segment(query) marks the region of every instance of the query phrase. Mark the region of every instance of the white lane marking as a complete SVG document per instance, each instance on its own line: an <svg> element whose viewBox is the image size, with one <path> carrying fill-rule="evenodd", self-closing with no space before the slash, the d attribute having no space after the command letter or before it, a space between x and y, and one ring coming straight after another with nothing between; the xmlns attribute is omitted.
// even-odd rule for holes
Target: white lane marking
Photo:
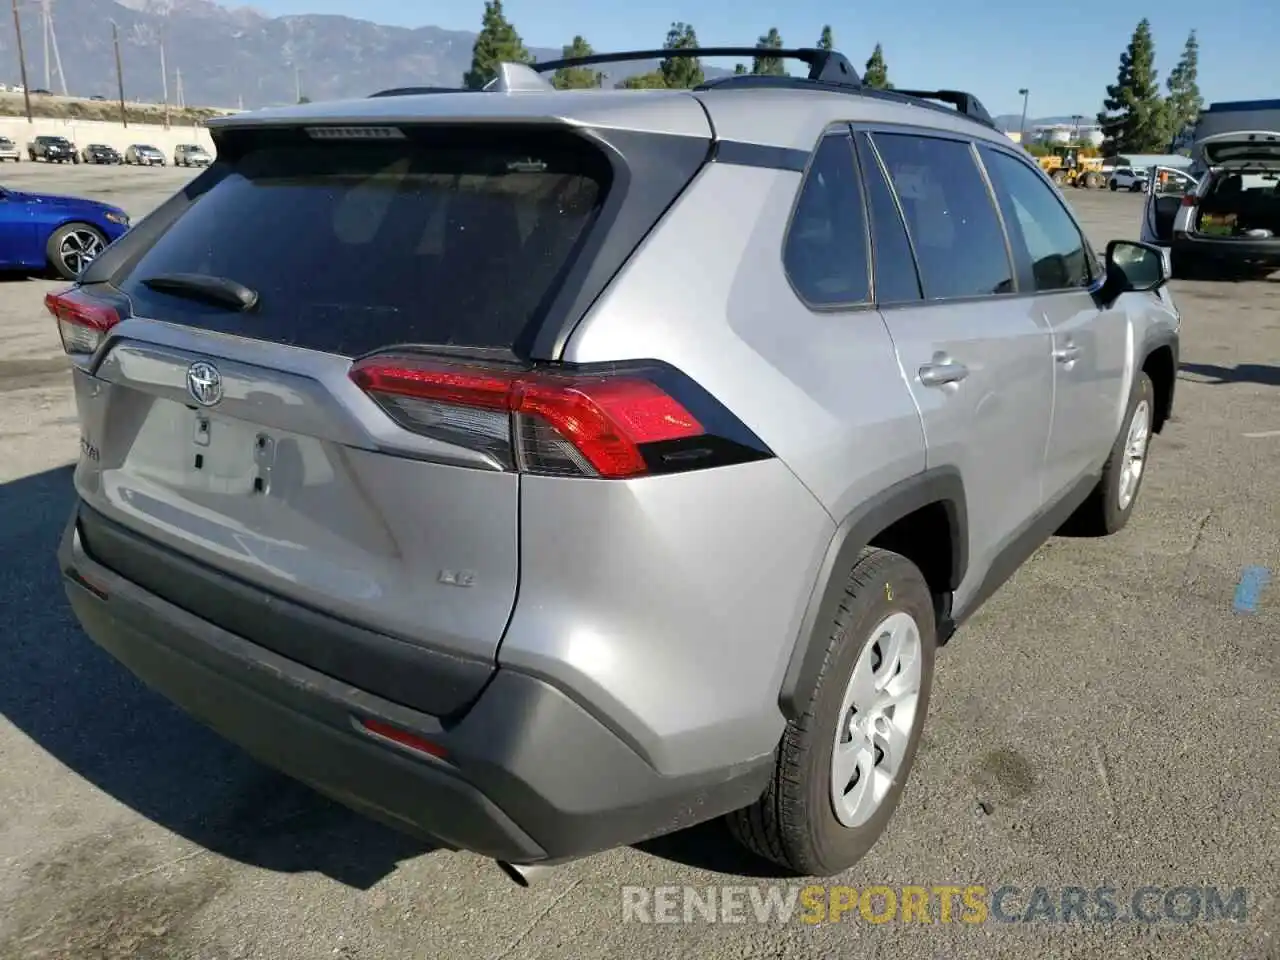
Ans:
<svg viewBox="0 0 1280 960"><path fill-rule="evenodd" d="M1273 431L1268 431L1248 433L1242 434L1246 438L1261 438L1280 437L1280 430L1271 430Z"/></svg>

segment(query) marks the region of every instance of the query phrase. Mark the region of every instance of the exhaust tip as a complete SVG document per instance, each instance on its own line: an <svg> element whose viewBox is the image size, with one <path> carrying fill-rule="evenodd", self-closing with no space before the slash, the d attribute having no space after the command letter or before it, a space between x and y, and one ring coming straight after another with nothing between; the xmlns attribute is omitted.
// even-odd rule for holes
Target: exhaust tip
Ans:
<svg viewBox="0 0 1280 960"><path fill-rule="evenodd" d="M534 883L544 878L555 870L555 866L535 864L523 865L513 864L498 860L499 867L516 883L522 887L528 888Z"/></svg>

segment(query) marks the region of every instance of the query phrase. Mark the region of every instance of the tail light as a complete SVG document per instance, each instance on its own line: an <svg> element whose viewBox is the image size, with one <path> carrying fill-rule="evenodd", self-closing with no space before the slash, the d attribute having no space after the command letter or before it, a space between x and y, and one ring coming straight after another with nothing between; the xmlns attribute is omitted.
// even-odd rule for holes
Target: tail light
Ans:
<svg viewBox="0 0 1280 960"><path fill-rule="evenodd" d="M1197 202L1197 196L1193 193L1187 193L1182 196L1180 205L1183 207L1194 207Z"/></svg>
<svg viewBox="0 0 1280 960"><path fill-rule="evenodd" d="M600 371L556 369L532 370L462 365L418 357L374 356L354 364L349 377L397 423L408 430L485 453L502 469L534 474L616 479L683 471L759 459L772 455L762 442L721 405L679 372L660 364L640 364Z"/></svg>
<svg viewBox="0 0 1280 960"><path fill-rule="evenodd" d="M59 292L52 292L46 295L44 302L47 310L56 319L64 350L68 355L84 357L92 355L102 343L110 329L122 320L122 310L120 306L81 287L75 286Z"/></svg>

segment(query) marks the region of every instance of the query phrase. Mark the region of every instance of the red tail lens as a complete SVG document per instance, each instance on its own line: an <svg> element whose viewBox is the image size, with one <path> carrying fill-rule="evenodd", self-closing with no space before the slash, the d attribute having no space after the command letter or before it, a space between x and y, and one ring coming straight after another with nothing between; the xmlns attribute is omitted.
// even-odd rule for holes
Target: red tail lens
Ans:
<svg viewBox="0 0 1280 960"><path fill-rule="evenodd" d="M361 719L361 725L370 732L419 752L438 758L445 758L447 754L444 748L422 737L376 719L366 717Z"/></svg>
<svg viewBox="0 0 1280 960"><path fill-rule="evenodd" d="M1181 202L1181 207L1195 207L1197 200L1195 193L1188 193L1183 195Z"/></svg>
<svg viewBox="0 0 1280 960"><path fill-rule="evenodd" d="M110 329L120 322L121 318L115 307L87 293L81 287L72 287L59 292L51 292L45 296L45 307L56 320L65 352L70 355L87 355L95 352Z"/></svg>
<svg viewBox="0 0 1280 960"><path fill-rule="evenodd" d="M643 445L705 436L704 426L682 404L655 383L637 375L602 375L580 376L518 371L501 371L453 367L414 358L375 358L353 366L350 379L380 402L403 425L421 432L469 431L489 449L504 428L512 465L529 472L621 478L643 475L650 470L642 450ZM504 416L501 426L493 420L492 413Z"/></svg>

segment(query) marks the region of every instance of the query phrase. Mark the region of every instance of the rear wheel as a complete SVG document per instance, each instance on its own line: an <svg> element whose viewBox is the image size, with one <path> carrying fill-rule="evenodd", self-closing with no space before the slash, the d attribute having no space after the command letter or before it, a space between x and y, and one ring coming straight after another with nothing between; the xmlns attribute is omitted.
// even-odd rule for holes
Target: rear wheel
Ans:
<svg viewBox="0 0 1280 960"><path fill-rule="evenodd" d="M778 749L776 772L764 795L754 805L728 816L729 829L744 847L800 875L829 876L849 868L871 849L888 824L909 776L927 712L933 673L936 631L933 597L919 569L902 555L870 547L862 552L848 577L843 601L829 629L828 648L815 690L802 716L787 726Z"/></svg>
<svg viewBox="0 0 1280 960"><path fill-rule="evenodd" d="M1111 180L1109 184L1109 189L1113 192L1118 191L1118 184L1115 180Z"/></svg>
<svg viewBox="0 0 1280 960"><path fill-rule="evenodd" d="M106 238L97 228L85 223L71 223L61 227L50 236L46 250L49 262L63 279L74 280L100 254L107 244Z"/></svg>

